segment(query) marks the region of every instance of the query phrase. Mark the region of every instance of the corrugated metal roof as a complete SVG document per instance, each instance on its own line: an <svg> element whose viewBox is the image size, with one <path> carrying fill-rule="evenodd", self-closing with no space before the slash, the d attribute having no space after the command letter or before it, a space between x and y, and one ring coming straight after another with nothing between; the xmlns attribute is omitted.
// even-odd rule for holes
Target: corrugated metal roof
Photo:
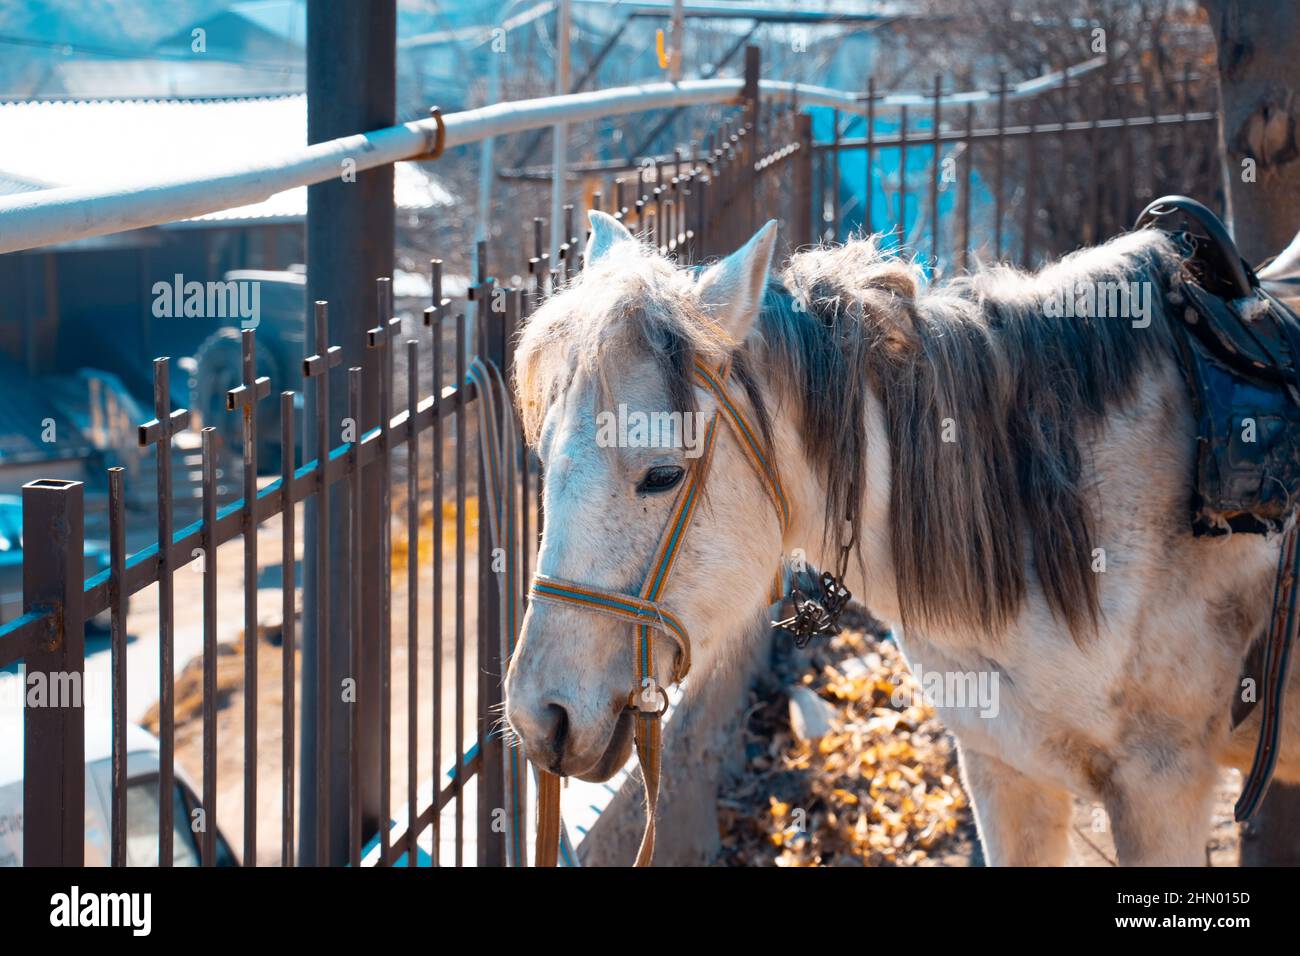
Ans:
<svg viewBox="0 0 1300 956"><path fill-rule="evenodd" d="M0 179L51 185L115 186L155 179L179 168L195 174L226 167L255 153L274 154L306 145L306 95L192 100L138 99L0 102ZM426 209L454 202L448 190L415 163L396 163L394 200L399 209ZM301 217L306 215L306 186L277 193L263 202L203 216L189 222L223 222Z"/></svg>

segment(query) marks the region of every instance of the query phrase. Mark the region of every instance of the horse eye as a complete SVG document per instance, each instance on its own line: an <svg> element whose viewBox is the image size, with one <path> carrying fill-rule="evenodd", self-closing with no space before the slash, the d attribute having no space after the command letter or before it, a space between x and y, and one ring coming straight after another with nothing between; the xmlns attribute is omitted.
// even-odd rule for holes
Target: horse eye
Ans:
<svg viewBox="0 0 1300 956"><path fill-rule="evenodd" d="M684 469L677 466L666 465L664 466L656 466L649 469L637 487L638 493L654 493L670 490L678 484L684 474Z"/></svg>

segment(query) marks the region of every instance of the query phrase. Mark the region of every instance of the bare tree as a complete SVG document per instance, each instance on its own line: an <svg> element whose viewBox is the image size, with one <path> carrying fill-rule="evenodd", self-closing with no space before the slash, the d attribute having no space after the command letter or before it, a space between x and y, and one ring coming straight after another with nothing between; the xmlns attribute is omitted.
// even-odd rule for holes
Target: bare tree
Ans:
<svg viewBox="0 0 1300 956"><path fill-rule="evenodd" d="M1217 42L1221 112L1220 139L1234 237L1246 258L1255 263L1282 250L1300 229L1300 97L1300 7L1293 3L1255 3L1242 0L1202 0Z"/></svg>

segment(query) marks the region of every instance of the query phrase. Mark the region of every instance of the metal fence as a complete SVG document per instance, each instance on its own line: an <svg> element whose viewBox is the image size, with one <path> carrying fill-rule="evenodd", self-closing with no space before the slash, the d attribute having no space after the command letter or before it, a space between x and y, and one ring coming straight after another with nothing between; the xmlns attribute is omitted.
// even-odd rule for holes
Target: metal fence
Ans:
<svg viewBox="0 0 1300 956"><path fill-rule="evenodd" d="M816 145L816 235L823 240L841 240L850 229L887 234L899 248L925 256L939 273L965 270L977 261L1012 261L1030 267L1079 247L1097 243L1128 228L1146 203L1161 195L1186 192L1220 209L1222 189L1217 152L1217 93L1213 79L1190 64L1158 70L1150 62L1130 67L1103 61L1093 69L1057 71L1064 79L1033 96L1021 95L1027 84L1009 84L1004 71L995 87L984 91L952 91L936 76L928 94L897 95L879 90L874 77L868 79L857 116L834 110L828 138ZM850 159L862 161L862 178L852 181L842 165Z"/></svg>

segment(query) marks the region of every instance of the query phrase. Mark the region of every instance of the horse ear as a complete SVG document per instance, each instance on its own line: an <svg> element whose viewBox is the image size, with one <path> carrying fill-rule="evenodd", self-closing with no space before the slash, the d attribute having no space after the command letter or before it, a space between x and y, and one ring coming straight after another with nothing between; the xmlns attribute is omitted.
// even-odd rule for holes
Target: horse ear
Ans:
<svg viewBox="0 0 1300 956"><path fill-rule="evenodd" d="M617 220L605 213L590 209L588 214L591 230L585 251L584 268L592 264L608 253L613 246L623 241L634 241L632 234Z"/></svg>
<svg viewBox="0 0 1300 956"><path fill-rule="evenodd" d="M778 225L776 220L770 220L741 248L705 271L700 277L697 287L700 301L714 320L737 342L744 341L760 308L775 245Z"/></svg>

